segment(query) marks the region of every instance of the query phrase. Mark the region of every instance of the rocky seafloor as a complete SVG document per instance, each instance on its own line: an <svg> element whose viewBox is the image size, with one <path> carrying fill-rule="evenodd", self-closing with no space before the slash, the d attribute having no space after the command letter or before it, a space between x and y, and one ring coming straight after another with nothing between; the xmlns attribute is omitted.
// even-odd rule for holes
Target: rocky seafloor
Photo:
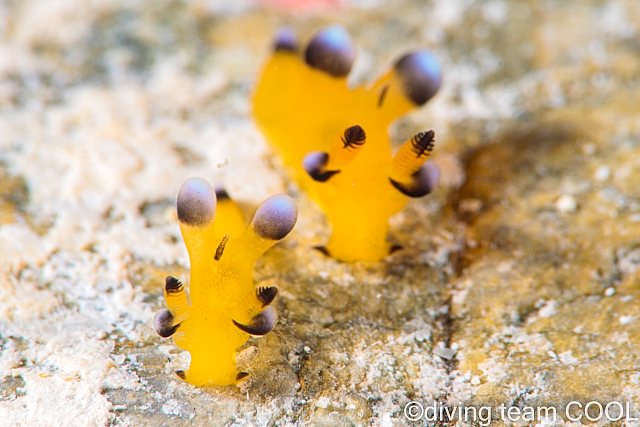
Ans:
<svg viewBox="0 0 640 427"><path fill-rule="evenodd" d="M613 424L639 425L640 382L640 3L634 0L537 1L521 0L362 0L315 2L305 8L239 1L7 0L0 2L0 426L238 426L487 425L480 419L409 420L403 411L410 401L438 407L557 407L558 417L506 420L493 410L491 425L574 425L563 411L568 401L630 404L630 418ZM367 81L409 48L430 48L442 64L444 84L430 104L400 121L390 130L393 148L419 130L435 129L437 145L432 158L442 169L442 183L433 195L412 201L391 222L391 234L405 249L377 263L341 264L310 248L325 243L330 231L321 211L291 182L250 119L250 95L277 28L288 24L304 37L336 21L346 28L360 48L352 81ZM300 216L294 232L255 263L256 284L278 286L279 324L271 335L249 341L239 354L239 363L251 376L238 387L191 387L172 373L188 366L189 355L156 335L150 323L155 311L164 306L161 287L167 273L188 279L188 259L174 212L177 189L191 175L223 183L248 212L269 195L287 191L298 201Z"/></svg>

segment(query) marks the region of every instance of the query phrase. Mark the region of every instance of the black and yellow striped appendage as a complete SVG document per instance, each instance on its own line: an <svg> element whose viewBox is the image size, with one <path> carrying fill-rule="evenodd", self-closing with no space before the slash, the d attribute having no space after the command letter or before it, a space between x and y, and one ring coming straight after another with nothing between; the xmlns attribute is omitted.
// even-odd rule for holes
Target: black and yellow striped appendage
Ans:
<svg viewBox="0 0 640 427"><path fill-rule="evenodd" d="M180 323L188 317L188 304L186 292L182 283L174 277L168 276L166 279L165 284L164 295L167 306L175 319L176 323Z"/></svg>
<svg viewBox="0 0 640 427"><path fill-rule="evenodd" d="M440 67L434 55L424 50L407 53L399 58L380 78L370 84L350 89L347 85L347 79L355 60L356 50L346 31L334 25L317 32L301 50L296 37L290 30L279 33L273 52L266 64L253 98L253 112L257 125L288 167L293 176L325 212L332 225L333 233L323 252L344 261L376 261L388 255L392 247L387 241L389 217L402 209L408 197L419 197L431 192L437 183L439 172L434 165L425 161L433 148L433 131L425 132L415 136L392 159L389 146L388 127L393 121L424 104L435 96L442 82Z"/></svg>
<svg viewBox="0 0 640 427"><path fill-rule="evenodd" d="M419 133L403 144L399 151L394 158L392 163L392 167L389 179L393 186L401 192L409 197L421 197L431 192L437 184L439 176L439 170L431 164L424 165L430 155L434 147L434 131L428 131Z"/></svg>
<svg viewBox="0 0 640 427"><path fill-rule="evenodd" d="M214 190L205 180L193 178L184 183L178 194L177 203L178 218L191 263L189 298L184 285L172 275L166 278L164 293L167 308L158 311L152 323L160 337L172 337L177 345L191 353L190 369L176 372L179 377L194 385L229 385L247 377L247 372L237 372L235 357L237 348L246 342L250 335L261 336L273 330L277 322L277 311L270 305L278 293L275 287L255 287L252 278L253 264L266 250L289 233L297 221L297 207L289 196L279 195L269 198L259 206L252 221L247 225L240 210L222 188Z"/></svg>
<svg viewBox="0 0 640 427"><path fill-rule="evenodd" d="M340 137L336 139L330 150L329 159L327 166L328 170L339 170L352 162L361 151L366 141L366 135L361 126L355 125L346 129Z"/></svg>
<svg viewBox="0 0 640 427"><path fill-rule="evenodd" d="M419 133L403 144L393 160L392 165L391 177L392 179L401 181L417 172L432 152L434 147L434 137L435 135L433 131Z"/></svg>

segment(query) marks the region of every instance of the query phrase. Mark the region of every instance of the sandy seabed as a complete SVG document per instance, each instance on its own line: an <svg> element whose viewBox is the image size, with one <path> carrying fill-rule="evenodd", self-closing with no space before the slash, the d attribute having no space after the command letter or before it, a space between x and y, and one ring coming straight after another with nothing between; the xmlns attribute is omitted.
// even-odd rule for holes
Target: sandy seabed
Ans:
<svg viewBox="0 0 640 427"><path fill-rule="evenodd" d="M454 0L356 0L293 11L250 2L194 1L9 0L0 2L0 426L203 425L368 425L391 426L414 425L403 413L409 401L442 405L565 405L568 401L635 402L640 398L640 308L640 82L640 4L632 0L554 2ZM351 77L354 84L378 75L394 58L412 48L430 48L442 63L444 82L440 93L425 107L396 124L391 131L392 147L424 128L436 130L434 160L444 172L440 188L431 196L413 201L391 221L392 236L405 250L378 263L340 264L309 248L325 243L330 229L320 210L291 182L250 118L250 94L277 27L288 24L305 37L334 22L344 25L361 49ZM162 304L162 284L167 273L187 280L189 263L174 211L174 198L182 182L193 175L223 184L249 214L265 197L287 191L299 203L300 219L292 234L257 262L254 275L257 284L278 286L279 326L263 340L251 339L239 354L239 363L252 375L240 388L192 387L172 375L189 364L189 355L155 334L150 321ZM532 422L564 426L566 418Z"/></svg>

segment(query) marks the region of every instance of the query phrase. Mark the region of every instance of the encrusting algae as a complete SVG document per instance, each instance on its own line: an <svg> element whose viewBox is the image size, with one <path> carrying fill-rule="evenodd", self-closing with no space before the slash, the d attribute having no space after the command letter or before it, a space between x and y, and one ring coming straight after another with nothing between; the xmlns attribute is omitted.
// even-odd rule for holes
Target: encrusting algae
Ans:
<svg viewBox="0 0 640 427"><path fill-rule="evenodd" d="M433 149L434 131L422 132L405 142L395 157L391 156L388 128L392 121L424 104L435 95L441 84L440 68L433 55L423 50L402 56L390 70L370 85L351 89L347 88L347 78L355 58L355 49L342 27L331 26L318 33L300 54L296 37L290 30L283 30L277 36L273 52L264 69L253 99L253 113L258 126L289 168L293 176L322 208L333 226L333 234L322 251L342 261L376 261L388 255L393 249L387 238L389 217L402 209L408 197L421 197L431 192L437 184L440 172L434 164L425 162Z"/></svg>
<svg viewBox="0 0 640 427"><path fill-rule="evenodd" d="M160 310L153 319L156 332L163 337L173 336L175 344L191 353L191 364L188 370L176 372L181 378L193 385L230 385L247 376L245 372L238 372L236 366L236 349L247 341L250 335L262 336L270 332L277 323L277 312L270 305L277 294L277 287L254 287L252 271L254 262L269 248L291 231L297 221L297 208L293 199L285 195L272 196L259 206L248 227L239 208L228 196L224 190L215 191L206 181L192 177L181 186L177 199L177 212L180 226L190 258L191 266L189 289L190 304L183 284L171 276L167 277L164 292L167 309Z"/></svg>

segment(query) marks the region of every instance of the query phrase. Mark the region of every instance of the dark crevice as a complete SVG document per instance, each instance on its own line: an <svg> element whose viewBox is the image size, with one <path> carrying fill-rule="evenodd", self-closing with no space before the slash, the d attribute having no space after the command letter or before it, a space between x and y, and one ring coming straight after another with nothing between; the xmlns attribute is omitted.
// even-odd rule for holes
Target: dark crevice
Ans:
<svg viewBox="0 0 640 427"><path fill-rule="evenodd" d="M465 224L456 217L456 210L449 206L447 209L449 217L454 217L452 221L455 225L453 229L459 240L459 249L451 253L448 263L452 268L443 271L446 277L447 288L444 293L442 302L435 320L435 328L432 338L433 349L439 343L443 343L445 348L451 348L457 329L457 323L452 311L452 285L457 279L461 277L464 269L464 261L466 258L468 249L465 240L464 235L465 227L457 227ZM441 358L444 364L445 370L448 376L458 369L459 361L456 354L451 359ZM438 405L443 408L447 408L450 406L448 402L451 394L451 389L449 385L443 390L443 394L437 398ZM434 426L441 427L453 425L456 423L454 419L448 419L439 416ZM453 199L449 196L449 200Z"/></svg>

